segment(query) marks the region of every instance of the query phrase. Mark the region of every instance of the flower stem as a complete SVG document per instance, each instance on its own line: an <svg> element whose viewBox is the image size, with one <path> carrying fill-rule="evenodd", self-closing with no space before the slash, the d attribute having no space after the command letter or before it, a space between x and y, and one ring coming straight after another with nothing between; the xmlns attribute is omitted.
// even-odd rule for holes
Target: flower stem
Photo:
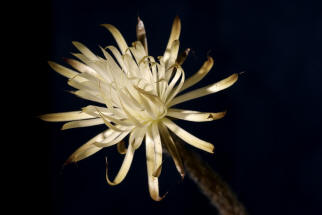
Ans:
<svg viewBox="0 0 322 215"><path fill-rule="evenodd" d="M242 203L238 200L236 196L232 191L227 183L196 153L186 148L182 142L179 138L174 137L176 140L176 144L181 154L185 167L186 171L191 179L196 183L204 195L210 200L211 204L217 208L220 215L247 215L246 210Z"/></svg>

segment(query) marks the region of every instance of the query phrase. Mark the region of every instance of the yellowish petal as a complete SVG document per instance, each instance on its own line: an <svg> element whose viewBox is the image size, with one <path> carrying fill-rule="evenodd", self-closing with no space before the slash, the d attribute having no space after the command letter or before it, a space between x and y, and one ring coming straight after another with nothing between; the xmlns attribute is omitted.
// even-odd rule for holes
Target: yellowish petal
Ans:
<svg viewBox="0 0 322 215"><path fill-rule="evenodd" d="M79 72L84 73L96 74L96 72L91 68L77 60L73 59L66 59L64 60L74 68L79 71Z"/></svg>
<svg viewBox="0 0 322 215"><path fill-rule="evenodd" d="M170 154L175 164L177 170L181 176L183 178L185 174L184 167L181 156L170 134L167 128L166 128L161 122L159 126L160 130L160 133L164 144L167 150Z"/></svg>
<svg viewBox="0 0 322 215"><path fill-rule="evenodd" d="M120 53L116 47L112 46L108 46L105 48L108 48L112 53L121 67L123 71L127 74L128 74L127 68L124 63L122 55Z"/></svg>
<svg viewBox="0 0 322 215"><path fill-rule="evenodd" d="M208 57L208 59L202 66L196 74L195 74L191 77L186 80L181 90L182 91L192 86L197 83L204 78L211 69L213 67L214 61L212 57Z"/></svg>
<svg viewBox="0 0 322 215"><path fill-rule="evenodd" d="M168 116L188 121L203 122L207 121L211 121L223 118L225 116L226 112L227 111L215 113L209 113L194 111L179 109L172 108L168 110L167 115Z"/></svg>
<svg viewBox="0 0 322 215"><path fill-rule="evenodd" d="M53 113L41 115L40 118L41 119L45 121L52 122L61 122L66 121L81 120L95 118L95 116L90 115L81 111L71 111L71 112Z"/></svg>
<svg viewBox="0 0 322 215"><path fill-rule="evenodd" d="M108 137L102 141L98 141L94 143L93 144L98 147L103 148L112 146L120 142L128 135L130 131L129 130L122 132L120 132L110 129L111 130L114 132ZM125 131L126 127L117 126L118 128L123 129L124 129Z"/></svg>
<svg viewBox="0 0 322 215"><path fill-rule="evenodd" d="M101 118L107 127L108 126L110 129L120 132L122 132L126 130L122 130L118 128L118 127L111 124L110 122L111 118L109 116L105 115L104 115L100 112L98 111L101 117Z"/></svg>
<svg viewBox="0 0 322 215"><path fill-rule="evenodd" d="M125 54L128 49L127 43L126 42L122 35L116 27L110 24L103 24L102 26L108 29L113 36L117 43L123 55L124 54Z"/></svg>
<svg viewBox="0 0 322 215"><path fill-rule="evenodd" d="M72 44L85 56L91 61L94 61L98 59L96 55L91 52L86 46L79 42L75 41L73 41Z"/></svg>
<svg viewBox="0 0 322 215"><path fill-rule="evenodd" d="M208 152L212 154L214 150L214 146L210 143L200 139L189 133L177 125L167 118L163 118L162 123L167 127L175 134L183 140L189 144L193 146Z"/></svg>
<svg viewBox="0 0 322 215"><path fill-rule="evenodd" d="M94 143L97 141L101 141L111 134L111 130L107 130L103 132L94 137L77 149L68 159L65 163L65 165L72 162L77 162L92 155L102 149L103 148L98 147L93 144Z"/></svg>
<svg viewBox="0 0 322 215"><path fill-rule="evenodd" d="M170 66L174 65L178 56L179 47L180 43L179 40L174 40L172 43L171 49L170 52L170 57L168 62L168 66Z"/></svg>
<svg viewBox="0 0 322 215"><path fill-rule="evenodd" d="M236 73L227 78L222 80L218 82L196 90L194 90L179 96L175 98L170 102L169 107L173 106L180 103L194 99L208 95L225 89L229 87L234 84L237 80L238 78L238 74Z"/></svg>
<svg viewBox="0 0 322 215"><path fill-rule="evenodd" d="M50 67L58 73L68 78L72 78L78 75L79 73L77 72L60 65L54 62L50 61L48 63Z"/></svg>
<svg viewBox="0 0 322 215"><path fill-rule="evenodd" d="M103 104L104 104L106 103L102 100L101 96L98 95L93 93L82 90L79 90L75 91L71 91L69 92L81 98L92 101Z"/></svg>
<svg viewBox="0 0 322 215"><path fill-rule="evenodd" d="M110 180L108 176L107 159L106 160L106 178L107 182L111 185L116 185L122 182L123 180L126 176L130 168L133 158L135 150L134 151L133 144L129 143L126 154L121 167L114 180L112 181Z"/></svg>
<svg viewBox="0 0 322 215"><path fill-rule="evenodd" d="M173 41L178 40L180 35L181 29L181 22L178 16L176 16L173 22L173 23L171 31L169 40L167 45L166 50L170 50L172 45Z"/></svg>
<svg viewBox="0 0 322 215"><path fill-rule="evenodd" d="M60 129L65 130L73 128L86 127L98 125L104 124L104 121L100 118L95 118L97 119L80 120L69 122L64 124L62 128Z"/></svg>
<svg viewBox="0 0 322 215"><path fill-rule="evenodd" d="M149 191L150 195L153 200L158 201L162 200L164 198L159 196L159 187L158 178L153 176L154 171L160 166L156 166L156 161L155 144L151 129L151 128L152 127L148 128L146 135L146 140L145 138L146 144L146 151L147 167L148 181Z"/></svg>

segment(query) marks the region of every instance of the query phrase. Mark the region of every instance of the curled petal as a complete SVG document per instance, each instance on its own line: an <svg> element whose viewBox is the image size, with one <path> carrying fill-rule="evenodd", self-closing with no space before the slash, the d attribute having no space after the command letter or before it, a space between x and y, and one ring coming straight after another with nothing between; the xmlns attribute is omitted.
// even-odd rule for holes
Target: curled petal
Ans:
<svg viewBox="0 0 322 215"><path fill-rule="evenodd" d="M101 147L98 147L94 145L95 142L104 140L105 138L112 134L112 130L107 130L103 132L94 137L87 142L76 150L67 160L65 163L65 165L66 165L72 162L77 162L90 156L102 149Z"/></svg>
<svg viewBox="0 0 322 215"><path fill-rule="evenodd" d="M112 181L110 180L108 176L107 159L106 160L106 179L108 183L108 184L113 185L113 186L118 184L121 183L126 176L130 168L133 158L135 150L134 151L133 144L129 143L126 154L121 167L114 180Z"/></svg>

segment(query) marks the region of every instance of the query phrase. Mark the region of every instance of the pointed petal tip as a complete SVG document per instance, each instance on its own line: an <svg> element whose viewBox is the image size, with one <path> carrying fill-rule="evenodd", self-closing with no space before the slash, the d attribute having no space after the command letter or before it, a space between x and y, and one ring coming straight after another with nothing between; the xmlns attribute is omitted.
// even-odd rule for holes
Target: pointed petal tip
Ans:
<svg viewBox="0 0 322 215"><path fill-rule="evenodd" d="M182 181L185 177L185 173L183 171L182 173L180 173L181 179Z"/></svg>

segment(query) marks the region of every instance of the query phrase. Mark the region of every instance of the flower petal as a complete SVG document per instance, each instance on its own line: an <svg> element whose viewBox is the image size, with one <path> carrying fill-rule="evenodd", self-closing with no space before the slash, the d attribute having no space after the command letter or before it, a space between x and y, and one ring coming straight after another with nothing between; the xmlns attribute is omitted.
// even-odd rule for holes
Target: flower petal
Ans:
<svg viewBox="0 0 322 215"><path fill-rule="evenodd" d="M159 195L159 189L158 178L153 176L153 174L157 168L161 165L157 166L156 163L156 154L154 138L152 132L151 128L150 126L147 130L146 137L145 142L146 140L146 149L147 169L148 179L149 191L150 195L153 200L158 201L162 200L165 196L161 197Z"/></svg>
<svg viewBox="0 0 322 215"><path fill-rule="evenodd" d="M168 130L164 125L165 124L161 123L159 125L161 137L162 137L162 141L164 144L167 150L170 154L175 164L177 170L181 176L183 178L185 174L184 167L181 156L170 134Z"/></svg>
<svg viewBox="0 0 322 215"><path fill-rule="evenodd" d="M144 47L145 51L145 55L148 55L148 47L147 42L146 33L143 21L138 17L138 22L136 26L136 30L137 40L141 42Z"/></svg>
<svg viewBox="0 0 322 215"><path fill-rule="evenodd" d="M212 57L208 57L208 60L206 61L205 62L196 74L195 74L186 80L184 84L181 89L181 91L182 91L192 86L197 83L204 78L211 69L213 67L214 61Z"/></svg>
<svg viewBox="0 0 322 215"><path fill-rule="evenodd" d="M108 46L105 48L108 48L112 53L123 70L127 75L128 73L127 68L124 63L122 56L116 47L112 46Z"/></svg>
<svg viewBox="0 0 322 215"><path fill-rule="evenodd" d="M135 150L139 148L141 145L145 135L146 131L146 127L142 128L137 128L133 129L133 130L130 136L130 142L134 141L134 145L133 146Z"/></svg>
<svg viewBox="0 0 322 215"><path fill-rule="evenodd" d="M75 91L71 91L69 92L81 98L92 101L103 104L105 104L105 103L100 96L97 95L91 92L86 91L82 90L79 90Z"/></svg>
<svg viewBox="0 0 322 215"><path fill-rule="evenodd" d="M113 186L118 184L121 183L126 176L130 168L134 155L135 149L134 151L133 144L131 143L129 143L126 154L121 167L114 180L113 181L109 180L108 175L108 170L107 165L108 167L107 158L106 161L106 179L108 183L108 184L113 185Z"/></svg>
<svg viewBox="0 0 322 215"><path fill-rule="evenodd" d="M118 128L119 127L113 125L110 123L111 119L109 116L105 115L104 115L100 112L98 111L101 117L101 118L107 127L108 126L110 129L120 132L122 132L126 130L122 130Z"/></svg>
<svg viewBox="0 0 322 215"><path fill-rule="evenodd" d="M174 40L172 43L171 49L170 51L170 55L168 63L168 66L170 66L174 65L178 56L179 47L180 43L179 40Z"/></svg>
<svg viewBox="0 0 322 215"><path fill-rule="evenodd" d="M123 55L124 54L125 54L128 49L127 43L126 42L119 30L114 26L110 24L103 24L102 26L108 29L113 36L117 43Z"/></svg>
<svg viewBox="0 0 322 215"><path fill-rule="evenodd" d="M77 72L60 65L54 62L50 61L48 61L49 66L58 73L68 78L72 78L78 75L79 73Z"/></svg>
<svg viewBox="0 0 322 215"><path fill-rule="evenodd" d="M225 116L226 112L227 111L215 113L209 113L194 111L179 109L172 108L168 110L167 115L168 116L188 121L202 122L207 121L211 121L223 118Z"/></svg>
<svg viewBox="0 0 322 215"><path fill-rule="evenodd" d="M130 132L131 131L127 130L123 132L119 132L111 129L113 132L110 136L102 141L98 141L94 143L95 146L103 148L108 147L109 147L118 143L124 139ZM125 127L117 126L121 129L125 129Z"/></svg>
<svg viewBox="0 0 322 215"><path fill-rule="evenodd" d="M170 50L172 46L173 41L178 40L180 35L181 29L181 22L178 16L176 16L173 22L171 31L169 40L166 48L166 52ZM169 59L163 59L166 61Z"/></svg>
<svg viewBox="0 0 322 215"><path fill-rule="evenodd" d="M94 143L97 141L101 141L103 140L112 133L112 130L107 130L103 132L94 137L80 147L71 155L70 156L65 163L65 165L72 162L77 162L90 156L102 149L101 147L98 147L93 144Z"/></svg>
<svg viewBox="0 0 322 215"><path fill-rule="evenodd" d="M102 118L95 118L97 119L80 120L69 122L64 124L62 128L60 129L65 130L73 128L86 127L93 126L97 125L104 124L104 120L103 122Z"/></svg>
<svg viewBox="0 0 322 215"><path fill-rule="evenodd" d="M83 73L96 74L95 70L94 70L86 65L77 60L73 59L66 59L64 60L74 68L80 72Z"/></svg>
<svg viewBox="0 0 322 215"><path fill-rule="evenodd" d="M68 121L79 120L95 118L95 116L90 115L81 111L71 111L71 112L53 113L41 115L40 118L41 119L45 121L52 122L59 122Z"/></svg>
<svg viewBox="0 0 322 215"><path fill-rule="evenodd" d="M181 67L178 67L177 70L180 71L181 71L181 79L179 83L176 88L175 87L167 97L166 101L166 105L168 105L172 100L180 91L180 90L182 87L184 83L185 79L185 74Z"/></svg>
<svg viewBox="0 0 322 215"><path fill-rule="evenodd" d="M89 50L86 46L79 42L75 41L73 41L72 44L85 56L91 61L94 61L98 59L98 57Z"/></svg>
<svg viewBox="0 0 322 215"><path fill-rule="evenodd" d="M175 98L170 102L169 107L173 106L180 103L211 94L225 89L229 87L234 84L237 80L238 78L238 74L236 73L216 83L209 85L205 87L194 90L179 96Z"/></svg>
<svg viewBox="0 0 322 215"><path fill-rule="evenodd" d="M200 139L189 133L177 125L167 118L163 118L162 121L171 131L183 140L189 144L193 146L208 152L212 154L214 150L214 146L210 143Z"/></svg>

